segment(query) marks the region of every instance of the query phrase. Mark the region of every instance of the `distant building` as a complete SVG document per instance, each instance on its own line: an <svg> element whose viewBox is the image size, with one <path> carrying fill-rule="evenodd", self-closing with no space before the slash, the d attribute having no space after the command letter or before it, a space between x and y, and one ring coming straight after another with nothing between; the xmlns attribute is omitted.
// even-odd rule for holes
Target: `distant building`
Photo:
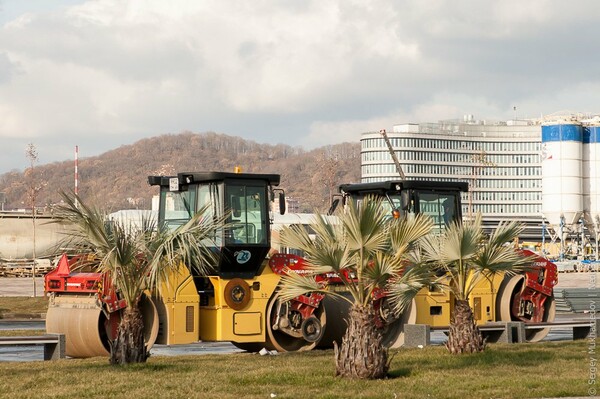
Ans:
<svg viewBox="0 0 600 399"><path fill-rule="evenodd" d="M583 235L581 229L589 229L588 233L599 229L594 227L592 208L584 209L584 203L598 203L593 195L584 201L585 187L593 187L598 184L597 176L583 171L594 169L584 155L590 153L586 146L584 134L575 137L579 144L579 153L566 154L572 144L573 134L545 134L542 140L542 131L556 130L553 126L577 119L583 133L587 126L593 126L597 119L582 115L552 116L538 120L515 120L499 122L479 121L470 115L461 120L441 121L437 123L405 124L397 125L387 135L408 179L428 179L446 181L467 181L471 189L463 197L463 217L469 217L481 211L486 226L491 228L503 220L519 220L525 222L527 227L521 239L527 241L541 241L543 237L543 224L550 228L544 234L552 234L555 241L558 235ZM361 170L362 182L384 181L399 178L398 172L380 132L368 132L361 135ZM575 213L569 208L571 187L578 184L581 209ZM597 139L593 134L587 133L587 144ZM554 145L558 145L549 159L547 152ZM563 222L557 222L555 215L563 215ZM542 189L543 178L547 183L546 191ZM582 165L577 168L569 166L578 162ZM569 171L557 173L557 168ZM544 161L546 176L542 175ZM569 157L580 158L572 162ZM574 180L572 174L579 174ZM584 218L588 223L583 227ZM585 244L581 242L580 251Z"/></svg>

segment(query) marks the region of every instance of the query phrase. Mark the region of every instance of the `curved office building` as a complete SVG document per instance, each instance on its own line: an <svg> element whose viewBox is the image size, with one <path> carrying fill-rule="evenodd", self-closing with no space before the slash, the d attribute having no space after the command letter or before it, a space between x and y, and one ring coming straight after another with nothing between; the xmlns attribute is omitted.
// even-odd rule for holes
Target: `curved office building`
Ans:
<svg viewBox="0 0 600 399"><path fill-rule="evenodd" d="M387 134L408 179L426 179L468 182L471 188L463 197L463 216L468 217L481 212L487 226L495 226L500 220L525 219L531 226L528 235L537 237L541 236L541 205L540 126L527 121L513 121L489 124L465 117L465 121L445 121L438 123L395 125L393 131ZM368 182L400 178L380 132L362 133L361 142L362 182Z"/></svg>

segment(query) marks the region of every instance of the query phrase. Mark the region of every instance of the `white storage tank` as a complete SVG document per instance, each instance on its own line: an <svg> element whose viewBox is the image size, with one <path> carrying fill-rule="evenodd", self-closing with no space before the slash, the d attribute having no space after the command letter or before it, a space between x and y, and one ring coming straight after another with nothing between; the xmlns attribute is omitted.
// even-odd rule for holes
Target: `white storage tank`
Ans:
<svg viewBox="0 0 600 399"><path fill-rule="evenodd" d="M37 215L35 222L35 241L34 236L33 218L30 214L18 213L5 212L7 213L0 213L0 259L6 260L25 259L31 259L35 251L36 258L41 258L56 255L57 247L60 240L65 236L66 230L63 225L56 223L52 223L52 218L48 215Z"/></svg>
<svg viewBox="0 0 600 399"><path fill-rule="evenodd" d="M549 223L557 227L561 225L561 215L564 219L565 226L569 227L577 223L583 211L582 165L583 145L583 129L581 123L570 121L557 121L549 123L542 124L542 152L541 156L542 174L542 212Z"/></svg>
<svg viewBox="0 0 600 399"><path fill-rule="evenodd" d="M586 215L586 223L598 234L600 227L600 121L592 121L589 125L584 127L583 146L583 170L584 208Z"/></svg>

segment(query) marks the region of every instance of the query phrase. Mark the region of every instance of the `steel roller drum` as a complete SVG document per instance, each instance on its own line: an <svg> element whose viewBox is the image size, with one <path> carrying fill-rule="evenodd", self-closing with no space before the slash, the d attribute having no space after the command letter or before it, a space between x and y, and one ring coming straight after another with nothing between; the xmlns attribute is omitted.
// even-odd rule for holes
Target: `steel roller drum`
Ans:
<svg viewBox="0 0 600 399"><path fill-rule="evenodd" d="M514 276L509 279L504 281L499 289L496 301L497 317L500 321L508 322L511 321L523 321L512 315L511 311L512 303L520 293L524 280L524 276ZM546 299L545 305L545 309L542 322L551 322L555 320L556 307L555 298L552 296ZM542 328L538 329L526 329L526 342L536 342L540 341L548 335L550 328Z"/></svg>
<svg viewBox="0 0 600 399"><path fill-rule="evenodd" d="M60 295L55 297L53 303L49 306L46 318L46 332L51 333L57 333L64 334L66 339L66 348L65 352L67 356L80 358L109 355L109 342L104 326L105 317L95 298L87 296Z"/></svg>
<svg viewBox="0 0 600 399"><path fill-rule="evenodd" d="M267 307L267 317L269 321L267 328L267 341L264 346L268 349L274 349L280 352L303 351L312 350L317 346L318 342L309 342L303 339L302 336L296 337L291 336L283 332L273 329L271 321L272 321L276 311L275 307L278 299L278 294L272 296ZM321 328L326 330L327 326L326 310L321 306L315 310L315 316L319 321L321 325Z"/></svg>
<svg viewBox="0 0 600 399"><path fill-rule="evenodd" d="M264 348L268 350L275 350L279 352L308 351L315 348L322 339L316 342L311 342L307 341L299 334L295 337L284 332L273 329L273 322L276 317L276 307L278 298L278 294L274 294L271 298L268 303L266 311L266 342L252 342L248 343L232 342L232 344L241 349L251 352L257 352ZM315 316L321 324L321 329L326 329L326 313L321 305L315 312Z"/></svg>
<svg viewBox="0 0 600 399"><path fill-rule="evenodd" d="M65 354L70 357L81 358L100 356L108 356L110 352L110 327L105 315L96 298L88 296L68 295L58 295L53 298L49 306L46 318L46 332L65 334L66 344ZM143 295L141 305L145 340L148 350L154 345L158 334L159 323L157 310L152 300ZM114 314L114 321L118 324L118 315Z"/></svg>
<svg viewBox="0 0 600 399"><path fill-rule="evenodd" d="M334 341L340 343L347 328L347 320L349 316L350 303L344 300L338 299L328 296L324 300L324 304L328 319L328 323L325 328L323 337L318 345L321 348L331 348ZM385 347L394 348L398 348L404 344L404 324L414 324L416 321L416 307L414 299L409 307L399 318L383 329L382 334L383 340L382 342ZM350 294L344 295L350 298Z"/></svg>

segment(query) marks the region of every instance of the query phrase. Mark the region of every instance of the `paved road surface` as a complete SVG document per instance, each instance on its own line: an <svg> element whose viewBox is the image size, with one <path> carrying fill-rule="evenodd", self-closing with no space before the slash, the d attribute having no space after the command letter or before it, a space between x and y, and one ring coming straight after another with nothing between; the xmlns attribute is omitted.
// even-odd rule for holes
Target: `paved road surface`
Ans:
<svg viewBox="0 0 600 399"><path fill-rule="evenodd" d="M151 350L151 354L155 356L170 356L193 355L216 354L227 354L244 352L230 343L226 342L200 342L191 344L170 346L164 345L155 345ZM23 361L39 361L43 360L43 346L0 346L0 362ZM45 328L43 321L20 322L0 321L0 329L41 329ZM572 339L572 330L567 328L554 328L543 341L559 341ZM445 342L447 337L441 332L433 332L431 335L431 341L432 345L441 345ZM570 314L559 315L560 320L567 320L580 317Z"/></svg>
<svg viewBox="0 0 600 399"><path fill-rule="evenodd" d="M33 278L0 278L0 296L33 296ZM36 287L36 296L44 296L44 278L39 277L35 279Z"/></svg>
<svg viewBox="0 0 600 399"><path fill-rule="evenodd" d="M196 355L213 353L233 353L241 351L229 343L200 342L188 345L179 345L175 346L157 345L150 351L154 355L166 356L185 355ZM32 346L30 347L0 347L0 361L20 361L43 360L43 350L41 346ZM33 289L33 282L31 278L0 278L0 296L31 296ZM571 288L575 287L588 288L590 281L595 277L590 273L560 273L558 288ZM45 328L43 321L33 322L16 322L0 321L0 329L41 329ZM554 328L545 340L572 340L572 330ZM432 334L432 344L441 345L445 340L445 334L436 332ZM43 296L43 278L36 278L38 296ZM576 318L582 315L561 315L558 317ZM596 280L600 286L600 273L595 273Z"/></svg>
<svg viewBox="0 0 600 399"><path fill-rule="evenodd" d="M32 296L33 292L33 278L0 278L0 296ZM600 288L600 272L593 273L587 272L583 272L581 273L560 273L557 288L573 288L577 287L584 288L588 288L590 282L595 277L598 287L596 288ZM36 278L36 291L38 296L44 296L44 285L43 278Z"/></svg>

